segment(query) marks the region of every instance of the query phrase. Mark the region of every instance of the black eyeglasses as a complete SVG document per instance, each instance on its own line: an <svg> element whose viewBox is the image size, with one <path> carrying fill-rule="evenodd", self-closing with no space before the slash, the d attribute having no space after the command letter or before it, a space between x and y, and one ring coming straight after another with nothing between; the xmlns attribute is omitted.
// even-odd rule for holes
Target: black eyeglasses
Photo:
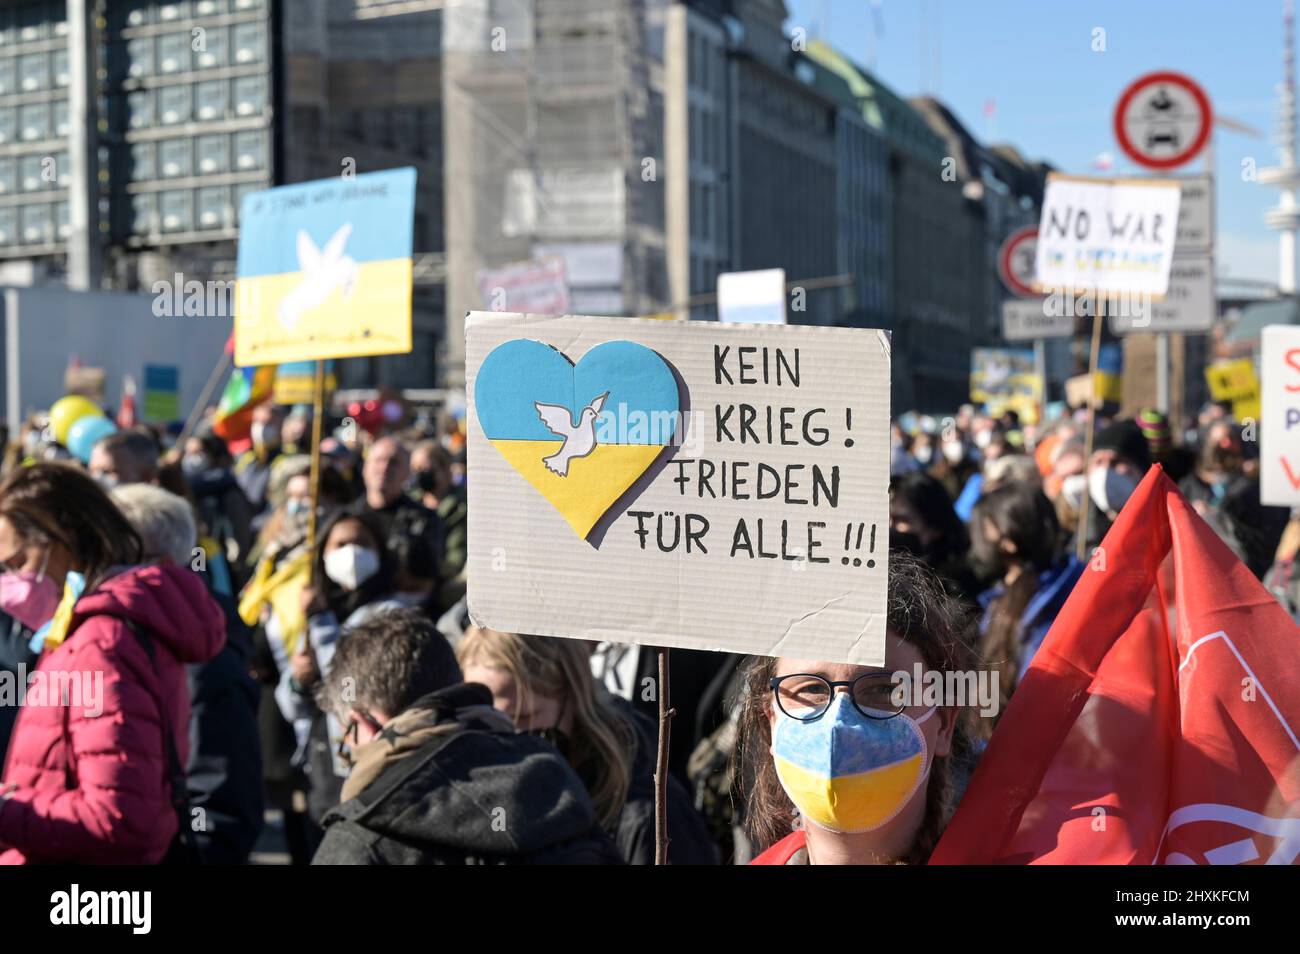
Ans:
<svg viewBox="0 0 1300 954"><path fill-rule="evenodd" d="M809 722L819 719L830 707L836 690L841 687L848 689L851 703L865 717L878 720L887 720L900 714L905 709L906 689L897 685L891 673L865 673L851 681L830 681L816 674L798 673L771 678L770 685L780 712L798 721Z"/></svg>

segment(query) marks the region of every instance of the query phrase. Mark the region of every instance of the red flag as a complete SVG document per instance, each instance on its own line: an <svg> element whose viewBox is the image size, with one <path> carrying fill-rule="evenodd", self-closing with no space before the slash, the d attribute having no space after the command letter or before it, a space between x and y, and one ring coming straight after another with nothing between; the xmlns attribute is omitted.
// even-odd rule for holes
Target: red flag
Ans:
<svg viewBox="0 0 1300 954"><path fill-rule="evenodd" d="M932 863L1291 864L1300 850L1300 628L1198 515L1159 468L1153 467L1102 542L1016 690L952 821L932 856Z"/></svg>

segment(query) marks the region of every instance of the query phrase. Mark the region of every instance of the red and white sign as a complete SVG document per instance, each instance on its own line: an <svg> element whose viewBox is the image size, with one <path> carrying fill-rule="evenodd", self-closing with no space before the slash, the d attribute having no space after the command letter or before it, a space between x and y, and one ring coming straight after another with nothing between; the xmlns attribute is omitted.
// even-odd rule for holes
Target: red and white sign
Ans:
<svg viewBox="0 0 1300 954"><path fill-rule="evenodd" d="M1196 82L1181 73L1165 71L1148 74L1135 81L1121 95L1114 114L1115 135L1123 151L1135 162L1151 169L1166 170L1182 165L1195 157L1208 142L1212 125L1212 111L1208 96Z"/></svg>
<svg viewBox="0 0 1300 954"><path fill-rule="evenodd" d="M998 255L998 268L1001 279L1008 290L1014 294L1025 297L1036 297L1041 295L1035 290L1036 272L1035 264L1038 232L1038 225L1030 225L1022 228L1013 233L1003 242Z"/></svg>
<svg viewBox="0 0 1300 954"><path fill-rule="evenodd" d="M478 271L476 278L485 308L493 311L561 315L569 313L571 300L565 261L561 256L548 256L532 261L521 262Z"/></svg>
<svg viewBox="0 0 1300 954"><path fill-rule="evenodd" d="M1262 330L1261 340L1260 483L1261 502L1266 505L1300 506L1300 325L1269 325Z"/></svg>

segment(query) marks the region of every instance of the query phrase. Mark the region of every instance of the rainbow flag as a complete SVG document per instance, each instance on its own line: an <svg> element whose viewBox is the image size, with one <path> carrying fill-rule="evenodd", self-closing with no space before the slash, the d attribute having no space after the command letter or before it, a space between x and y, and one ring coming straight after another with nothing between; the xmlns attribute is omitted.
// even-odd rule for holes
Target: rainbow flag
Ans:
<svg viewBox="0 0 1300 954"><path fill-rule="evenodd" d="M217 435L227 441L245 440L250 436L253 408L270 398L273 392L276 375L276 365L252 367L236 367L228 380L219 402L213 428ZM227 353L232 353L234 346L233 334L226 346Z"/></svg>

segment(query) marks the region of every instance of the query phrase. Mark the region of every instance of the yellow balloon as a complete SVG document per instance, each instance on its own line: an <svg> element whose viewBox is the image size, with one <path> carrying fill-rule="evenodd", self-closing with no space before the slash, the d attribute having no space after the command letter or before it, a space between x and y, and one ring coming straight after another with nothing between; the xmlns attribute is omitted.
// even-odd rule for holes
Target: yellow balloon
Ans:
<svg viewBox="0 0 1300 954"><path fill-rule="evenodd" d="M80 395L69 395L58 400L50 408L49 419L55 438L61 444L66 445L70 428L81 418L89 415L103 416L102 409L92 401Z"/></svg>

